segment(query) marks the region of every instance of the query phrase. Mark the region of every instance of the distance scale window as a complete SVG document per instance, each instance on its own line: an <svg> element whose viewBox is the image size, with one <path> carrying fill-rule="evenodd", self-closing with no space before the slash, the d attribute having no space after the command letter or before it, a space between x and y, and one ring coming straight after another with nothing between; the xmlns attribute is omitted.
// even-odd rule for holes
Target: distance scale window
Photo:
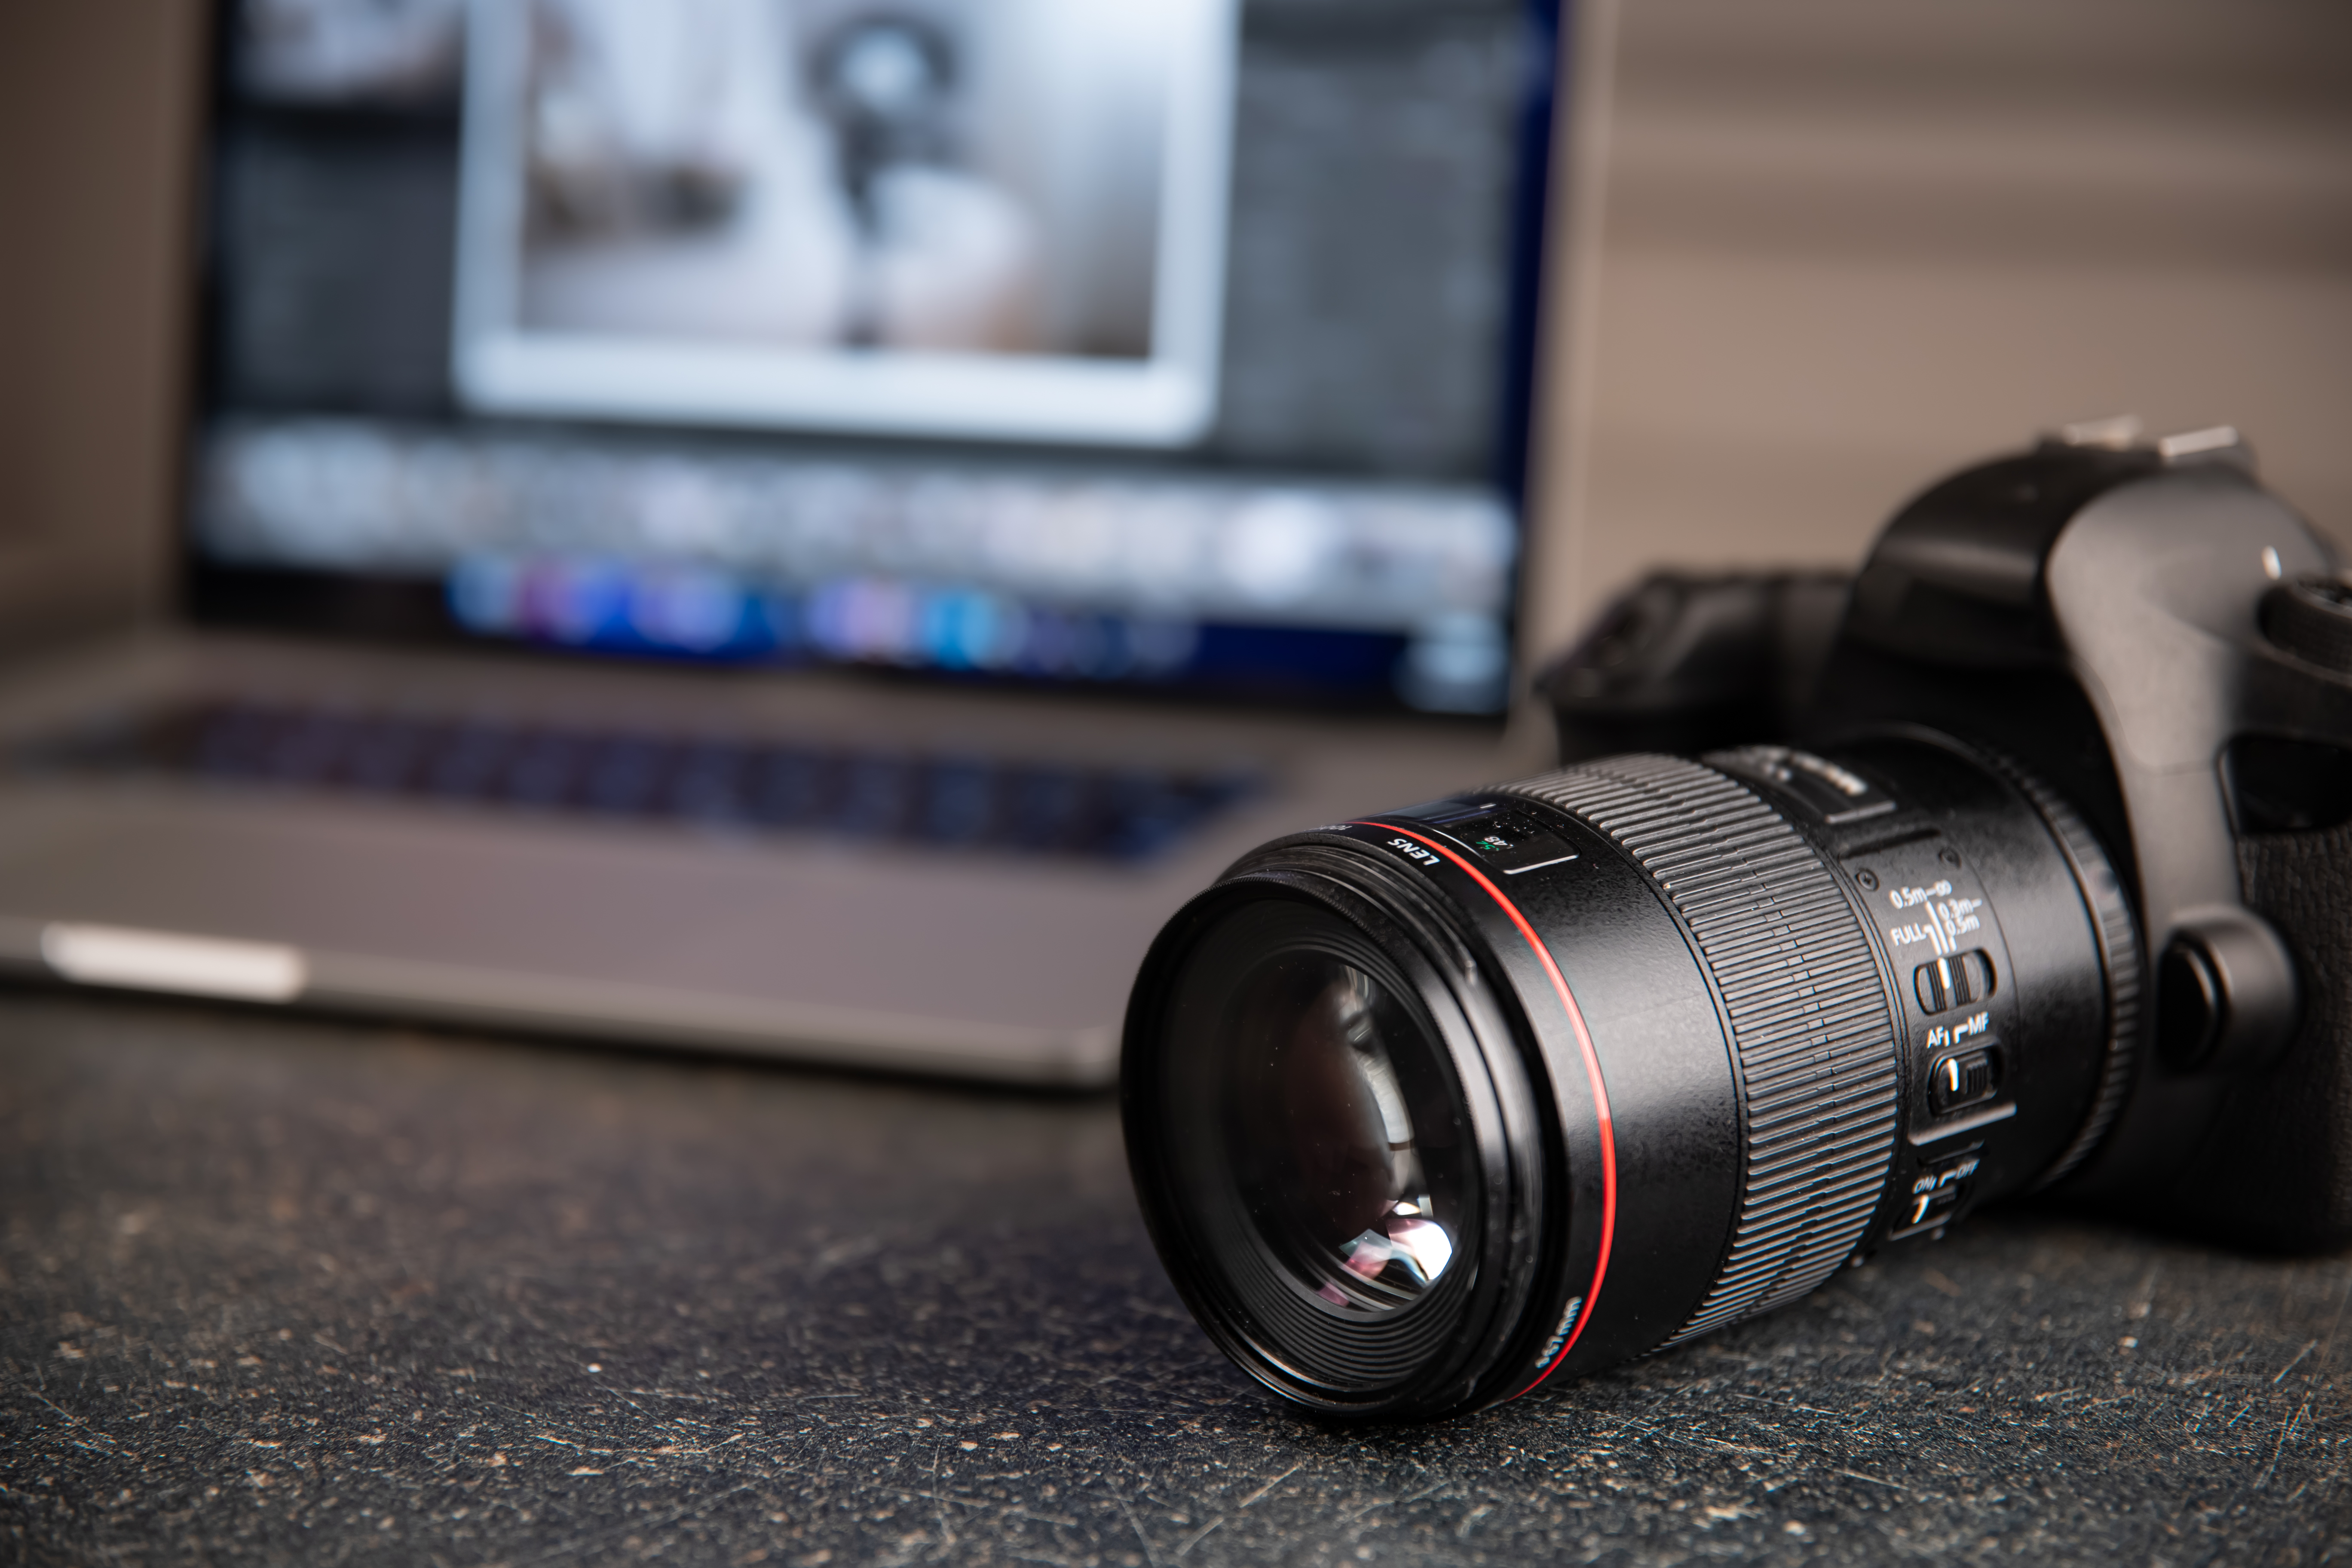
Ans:
<svg viewBox="0 0 2352 1568"><path fill-rule="evenodd" d="M1473 851L1485 865L1508 878L1576 860L1578 855L1566 841L1510 810L1483 805L1471 814L1435 816L1423 819Z"/></svg>

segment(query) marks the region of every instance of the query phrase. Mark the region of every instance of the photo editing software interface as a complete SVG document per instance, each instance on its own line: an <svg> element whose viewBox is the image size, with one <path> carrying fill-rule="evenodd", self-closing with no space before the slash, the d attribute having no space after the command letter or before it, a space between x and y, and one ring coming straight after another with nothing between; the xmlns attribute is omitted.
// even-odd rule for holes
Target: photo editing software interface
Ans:
<svg viewBox="0 0 2352 1568"><path fill-rule="evenodd" d="M230 0L218 36L205 262L204 369L190 498L196 605L206 614L271 619L305 602L405 606L377 622L561 647L730 662L858 663L1034 680L1160 686L1486 713L1506 703L1559 26L1559 0Z"/></svg>

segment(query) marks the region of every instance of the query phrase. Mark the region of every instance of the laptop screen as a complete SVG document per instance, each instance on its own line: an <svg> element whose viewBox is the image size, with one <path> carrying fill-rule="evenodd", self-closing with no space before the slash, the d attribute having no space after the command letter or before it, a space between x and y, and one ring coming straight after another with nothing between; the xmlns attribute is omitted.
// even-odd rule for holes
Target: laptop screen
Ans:
<svg viewBox="0 0 2352 1568"><path fill-rule="evenodd" d="M1558 0L229 0L216 48L198 426L190 470L191 600L207 620L518 641L556 649L738 663L861 663L982 679L1156 688L1463 712L1497 712L1507 700L1559 19Z"/></svg>

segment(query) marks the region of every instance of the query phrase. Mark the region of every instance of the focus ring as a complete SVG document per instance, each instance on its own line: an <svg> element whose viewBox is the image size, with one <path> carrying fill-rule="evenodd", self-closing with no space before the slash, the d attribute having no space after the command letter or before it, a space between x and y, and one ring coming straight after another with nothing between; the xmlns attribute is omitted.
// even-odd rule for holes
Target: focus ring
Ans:
<svg viewBox="0 0 2352 1568"><path fill-rule="evenodd" d="M1894 1148L1899 1079L1893 1021L1874 947L1841 888L1811 844L1752 793L1723 773L1675 757L1638 755L1609 759L1507 785L1507 790L1576 816L1615 840L1649 876L1686 926L1729 1020L1742 1110L1744 1167L1740 1205L1725 1259L1709 1294L1668 1345L1782 1304L1814 1289L1851 1257L1879 1206Z"/></svg>

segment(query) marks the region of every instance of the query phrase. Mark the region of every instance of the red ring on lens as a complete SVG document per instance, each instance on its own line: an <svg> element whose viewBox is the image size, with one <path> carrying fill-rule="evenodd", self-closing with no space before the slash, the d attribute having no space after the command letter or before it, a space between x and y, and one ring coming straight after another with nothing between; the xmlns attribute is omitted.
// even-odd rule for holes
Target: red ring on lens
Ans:
<svg viewBox="0 0 2352 1568"><path fill-rule="evenodd" d="M1393 824L1365 820L1358 825L1402 835L1438 853L1470 877L1496 904L1526 941L1550 982L1566 1012L1584 1065L1593 1100L1602 1155L1602 1212L1598 1259L1577 1319L1556 1354L1514 1398L1534 1390L1568 1357L1591 1318L1608 1268L1613 1238L1616 1195L1613 1121L1597 1055L1588 1026L1559 966L1523 912L1476 866L1445 844Z"/></svg>

